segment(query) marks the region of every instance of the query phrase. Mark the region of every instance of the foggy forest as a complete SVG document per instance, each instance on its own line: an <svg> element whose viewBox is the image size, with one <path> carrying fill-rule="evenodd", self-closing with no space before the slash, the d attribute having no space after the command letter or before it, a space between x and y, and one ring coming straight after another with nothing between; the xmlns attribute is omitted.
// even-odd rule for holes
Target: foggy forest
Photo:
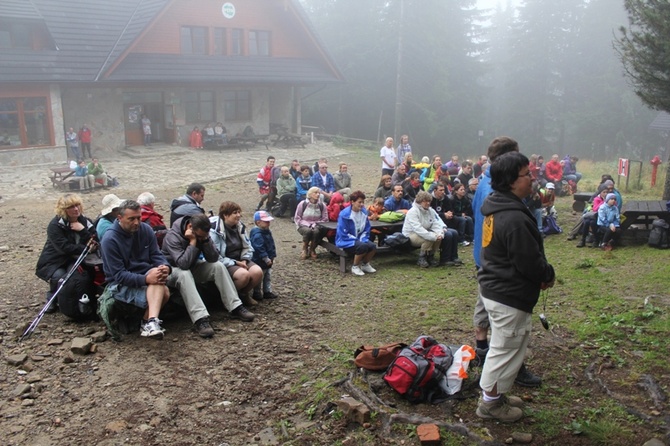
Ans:
<svg viewBox="0 0 670 446"><path fill-rule="evenodd" d="M412 146L422 155L483 155L491 139L502 134L517 138L524 153L572 155L590 159L611 160L620 157L647 160L659 152L664 160L664 136L648 127L658 114L637 97L624 71L615 43L620 34L619 27L629 25L622 0L525 0L520 6L478 10L475 0L302 0L302 4L345 79L341 85L319 86L303 92L303 124L323 126L327 133L376 141L385 136L409 135Z"/></svg>

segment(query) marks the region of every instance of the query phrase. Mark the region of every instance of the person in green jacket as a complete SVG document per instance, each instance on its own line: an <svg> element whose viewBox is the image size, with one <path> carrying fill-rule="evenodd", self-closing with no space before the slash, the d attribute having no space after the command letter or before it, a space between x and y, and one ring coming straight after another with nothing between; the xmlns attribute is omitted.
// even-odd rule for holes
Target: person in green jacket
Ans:
<svg viewBox="0 0 670 446"><path fill-rule="evenodd" d="M93 158L91 162L88 165L88 171L89 175L93 175L95 178L95 182L101 184L105 187L109 186L109 179L103 167L99 162L97 158Z"/></svg>

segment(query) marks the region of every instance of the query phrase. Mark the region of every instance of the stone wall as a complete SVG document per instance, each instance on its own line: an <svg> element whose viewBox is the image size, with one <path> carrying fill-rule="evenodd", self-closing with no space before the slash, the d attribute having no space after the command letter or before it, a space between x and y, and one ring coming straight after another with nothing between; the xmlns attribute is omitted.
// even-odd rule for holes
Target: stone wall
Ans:
<svg viewBox="0 0 670 446"><path fill-rule="evenodd" d="M121 149L125 147L123 96L121 88L102 88L62 87L62 100L64 113L63 124L64 129L72 127L77 131L83 124L87 124L92 133L92 139L91 148L94 156L98 156L102 158L115 154Z"/></svg>

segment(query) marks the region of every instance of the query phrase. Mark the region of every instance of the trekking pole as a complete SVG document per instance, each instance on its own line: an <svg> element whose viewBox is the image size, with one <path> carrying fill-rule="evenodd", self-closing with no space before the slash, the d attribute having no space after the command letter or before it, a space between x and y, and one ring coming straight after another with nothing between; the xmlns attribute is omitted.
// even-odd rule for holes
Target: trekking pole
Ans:
<svg viewBox="0 0 670 446"><path fill-rule="evenodd" d="M46 313L48 309L56 299L59 293L65 284L74 273L94 246L95 242L93 238L91 238L67 274L59 280L59 285L56 291L20 337L18 341L21 342L32 334L43 317Z"/></svg>

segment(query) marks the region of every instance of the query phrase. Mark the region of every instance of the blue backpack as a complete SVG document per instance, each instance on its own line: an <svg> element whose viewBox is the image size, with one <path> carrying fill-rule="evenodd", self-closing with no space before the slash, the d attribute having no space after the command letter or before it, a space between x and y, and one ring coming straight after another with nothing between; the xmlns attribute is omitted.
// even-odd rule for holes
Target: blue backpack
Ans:
<svg viewBox="0 0 670 446"><path fill-rule="evenodd" d="M543 234L548 235L562 233L563 231L557 223L555 218L551 215L547 215L543 220Z"/></svg>

